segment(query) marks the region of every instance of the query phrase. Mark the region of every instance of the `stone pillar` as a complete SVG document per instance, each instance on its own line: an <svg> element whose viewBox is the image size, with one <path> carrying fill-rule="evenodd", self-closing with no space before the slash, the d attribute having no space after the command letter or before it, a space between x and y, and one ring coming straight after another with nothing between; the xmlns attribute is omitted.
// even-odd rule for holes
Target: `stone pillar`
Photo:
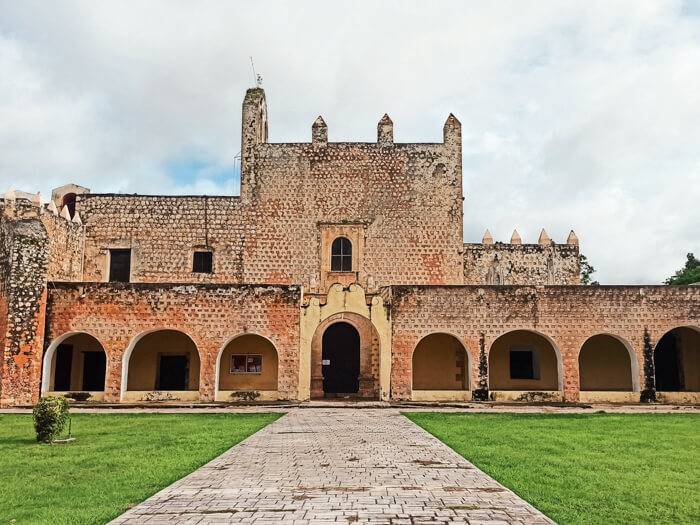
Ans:
<svg viewBox="0 0 700 525"><path fill-rule="evenodd" d="M260 88L253 88L247 90L243 103L242 112L241 157L241 199L245 202L250 202L255 184L254 161L254 153L255 145L268 142L268 128L266 98L264 90Z"/></svg>
<svg viewBox="0 0 700 525"><path fill-rule="evenodd" d="M200 376L199 385L200 401L207 402L215 401L216 382L216 371L218 355L223 345L220 341L206 339L206 340L197 341L196 343L200 358Z"/></svg>
<svg viewBox="0 0 700 525"><path fill-rule="evenodd" d="M48 236L40 218L10 218L3 215L0 230L0 328L5 342L0 347L0 406L35 404L39 397L40 391L47 294L46 283L48 256Z"/></svg>
<svg viewBox="0 0 700 525"><path fill-rule="evenodd" d="M580 398L579 367L578 360L578 350L584 341L565 340L560 348L562 363L563 398L565 402L578 402Z"/></svg>
<svg viewBox="0 0 700 525"><path fill-rule="evenodd" d="M655 374L654 353L654 349L651 343L650 334L645 326L643 340L643 372L644 382L643 380L640 396L640 402L652 403L656 401Z"/></svg>
<svg viewBox="0 0 700 525"><path fill-rule="evenodd" d="M126 382L127 378L122 376L124 354L130 341L118 340L109 340L107 341L102 341L103 346L107 356L107 365L105 385L105 402L117 403L121 401L121 397L122 381Z"/></svg>
<svg viewBox="0 0 700 525"><path fill-rule="evenodd" d="M472 399L475 401L488 401L489 396L488 375L488 356L486 350L485 334L481 333L479 339L479 352L477 366L477 383L472 389Z"/></svg>

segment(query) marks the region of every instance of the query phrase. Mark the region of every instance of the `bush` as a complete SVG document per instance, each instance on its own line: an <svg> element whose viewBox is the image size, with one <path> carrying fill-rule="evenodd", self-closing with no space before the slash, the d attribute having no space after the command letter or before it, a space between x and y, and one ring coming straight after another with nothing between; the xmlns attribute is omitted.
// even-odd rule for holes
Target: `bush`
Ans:
<svg viewBox="0 0 700 525"><path fill-rule="evenodd" d="M42 397L34 407L33 412L34 425L38 442L51 443L63 429L69 413L69 404L68 400L62 397Z"/></svg>

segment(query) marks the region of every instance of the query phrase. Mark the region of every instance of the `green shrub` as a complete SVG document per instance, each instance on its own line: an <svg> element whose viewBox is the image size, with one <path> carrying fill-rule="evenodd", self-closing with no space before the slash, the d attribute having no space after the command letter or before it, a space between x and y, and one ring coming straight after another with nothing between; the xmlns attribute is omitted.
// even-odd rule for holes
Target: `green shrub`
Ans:
<svg viewBox="0 0 700 525"><path fill-rule="evenodd" d="M34 407L33 412L34 425L38 442L51 443L63 429L69 413L69 404L68 400L62 397L42 397Z"/></svg>

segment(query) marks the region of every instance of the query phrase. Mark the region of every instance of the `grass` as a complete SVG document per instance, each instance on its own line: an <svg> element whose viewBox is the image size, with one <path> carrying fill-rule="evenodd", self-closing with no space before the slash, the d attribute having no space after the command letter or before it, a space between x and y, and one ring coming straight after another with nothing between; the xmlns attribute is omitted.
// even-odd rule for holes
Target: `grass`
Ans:
<svg viewBox="0 0 700 525"><path fill-rule="evenodd" d="M280 414L77 414L72 416L74 442L69 444L39 444L35 440L31 415L0 415L0 524L103 524L219 455L234 445L278 418Z"/></svg>
<svg viewBox="0 0 700 525"><path fill-rule="evenodd" d="M560 524L700 524L700 416L692 414L603 414L579 415L406 413L407 417L434 435L478 467Z"/></svg>

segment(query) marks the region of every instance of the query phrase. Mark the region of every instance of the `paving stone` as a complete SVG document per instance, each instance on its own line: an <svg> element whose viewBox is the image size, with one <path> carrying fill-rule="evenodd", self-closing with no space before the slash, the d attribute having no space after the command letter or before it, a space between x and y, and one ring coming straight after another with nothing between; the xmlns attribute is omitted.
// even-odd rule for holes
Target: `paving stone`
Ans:
<svg viewBox="0 0 700 525"><path fill-rule="evenodd" d="M249 523L253 524L286 523L302 525L338 523L379 525L480 523L492 525L553 524L551 520L419 427L392 409L295 409L194 472L158 493L113 521L112 525L132 525L145 523L194 524Z"/></svg>

